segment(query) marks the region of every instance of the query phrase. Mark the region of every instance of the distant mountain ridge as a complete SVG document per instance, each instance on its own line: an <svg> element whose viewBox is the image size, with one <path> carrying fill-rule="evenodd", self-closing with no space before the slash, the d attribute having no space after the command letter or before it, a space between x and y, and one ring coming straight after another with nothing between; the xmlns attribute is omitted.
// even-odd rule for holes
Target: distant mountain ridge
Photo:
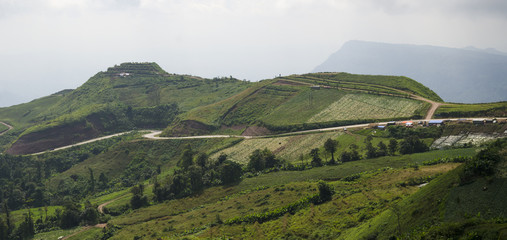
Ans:
<svg viewBox="0 0 507 240"><path fill-rule="evenodd" d="M348 72L358 74L400 75L409 77L423 84L433 90L447 102L455 102L472 103L506 101L507 97L507 58L507 54L493 49L479 49L471 47L460 49L422 45L394 44L359 41L349 41L338 51L334 53L324 62L315 68L313 72Z"/></svg>

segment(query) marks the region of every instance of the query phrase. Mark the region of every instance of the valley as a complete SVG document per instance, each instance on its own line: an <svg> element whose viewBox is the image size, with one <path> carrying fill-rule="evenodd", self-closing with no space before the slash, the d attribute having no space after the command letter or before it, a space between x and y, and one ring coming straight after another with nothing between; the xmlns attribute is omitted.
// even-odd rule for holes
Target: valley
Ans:
<svg viewBox="0 0 507 240"><path fill-rule="evenodd" d="M494 240L507 236L504 196L507 160L507 103L464 104L446 103L430 89L411 79L403 77L333 73L314 73L279 77L254 83L227 77L209 79L168 73L154 63L124 63L98 73L77 89L64 91L23 104L0 109L0 182L1 186L0 239L112 239L406 239L463 238L471 236L491 236Z"/></svg>

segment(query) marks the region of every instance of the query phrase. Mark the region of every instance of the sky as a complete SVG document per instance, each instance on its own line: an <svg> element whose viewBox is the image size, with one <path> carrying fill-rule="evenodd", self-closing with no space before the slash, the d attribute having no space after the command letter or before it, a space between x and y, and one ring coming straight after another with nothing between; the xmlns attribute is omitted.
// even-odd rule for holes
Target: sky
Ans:
<svg viewBox="0 0 507 240"><path fill-rule="evenodd" d="M276 76L310 72L348 41L353 40L440 46L458 48L473 46L479 48L493 48L507 53L507 1L503 0L0 0L0 107L10 106L48 95L64 89L77 88L98 72L124 62L156 62L169 73L189 74L208 78L226 76L255 81Z"/></svg>

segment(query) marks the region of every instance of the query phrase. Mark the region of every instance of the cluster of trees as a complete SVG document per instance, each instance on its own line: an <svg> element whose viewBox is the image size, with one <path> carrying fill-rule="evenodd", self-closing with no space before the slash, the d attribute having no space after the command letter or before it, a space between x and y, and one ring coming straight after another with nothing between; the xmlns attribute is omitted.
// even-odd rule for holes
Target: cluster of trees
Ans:
<svg viewBox="0 0 507 240"><path fill-rule="evenodd" d="M507 138L502 138L490 144L487 148L482 150L473 158L465 162L464 170L460 176L461 183L465 183L469 182L478 176L487 176L491 175L495 173L495 167L500 161L505 161L507 157L505 151L507 148Z"/></svg>
<svg viewBox="0 0 507 240"><path fill-rule="evenodd" d="M5 154L0 154L0 192L0 204L6 204L9 210L13 210L63 204L65 196L69 196L78 199L90 194L107 189L110 181L104 173L99 174L95 174L92 168L88 168L88 174L84 176L72 175L67 179L61 181L58 185L57 191L50 192L49 185L45 184L46 180L55 174L64 172L76 164L83 161L88 158L101 153L109 147L129 136L123 136L105 140L98 143L92 143L75 148L37 156L16 156Z"/></svg>
<svg viewBox="0 0 507 240"><path fill-rule="evenodd" d="M406 138L410 136L416 136L419 138L438 138L442 135L443 131L443 128L431 127L427 127L409 128L402 126L389 126L387 129L387 134L388 132L389 136L397 139L401 139Z"/></svg>
<svg viewBox="0 0 507 240"><path fill-rule="evenodd" d="M67 197L62 208L56 209L55 215L48 215L47 208L44 208L45 214L41 213L39 217L35 221L31 211L29 209L24 216L24 220L17 226L14 225L8 206L4 202L2 209L3 214L0 217L0 240L12 240L31 239L35 233L49 231L60 228L65 229L71 228L80 225L94 225L103 220L101 214L98 212L97 207L86 201L84 207Z"/></svg>
<svg viewBox="0 0 507 240"><path fill-rule="evenodd" d="M213 161L210 160L207 154L203 153L199 153L193 150L189 144L183 151L180 160L178 164L180 168L176 170L173 175L160 182L156 180L154 184L153 192L155 196L155 201L159 202L170 199L185 197L201 191L206 187L221 185L226 185L236 183L240 181L243 171L240 164L227 160L227 155L223 154Z"/></svg>
<svg viewBox="0 0 507 240"><path fill-rule="evenodd" d="M247 165L247 170L252 172L256 172L275 167L280 165L281 161L269 150L266 147L264 150L256 149L249 157L249 162Z"/></svg>
<svg viewBox="0 0 507 240"><path fill-rule="evenodd" d="M416 136L408 136L400 142L395 139L390 139L387 145L382 141L379 141L376 146L372 143L373 137L369 135L365 140L365 154L363 157L359 152L359 147L355 144L349 145L347 149L341 152L339 158L335 159L335 153L339 144L337 140L327 139L324 145L324 150L331 155L331 159L325 164L332 165L337 164L337 161L343 162L356 161L365 158L375 158L389 155L394 156L398 151L402 154L408 154L428 151L429 147L421 140ZM320 148L315 148L310 150L311 164L316 167L324 165L324 162L320 156Z"/></svg>

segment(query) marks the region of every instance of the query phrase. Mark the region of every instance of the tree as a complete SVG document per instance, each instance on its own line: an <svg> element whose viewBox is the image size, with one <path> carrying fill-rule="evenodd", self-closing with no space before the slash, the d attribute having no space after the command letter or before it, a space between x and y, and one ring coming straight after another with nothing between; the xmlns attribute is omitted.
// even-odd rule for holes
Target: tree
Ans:
<svg viewBox="0 0 507 240"><path fill-rule="evenodd" d="M207 164L208 159L208 155L205 153L199 153L196 159L196 164L202 168L205 169Z"/></svg>
<svg viewBox="0 0 507 240"><path fill-rule="evenodd" d="M319 198L321 203L328 201L332 199L332 195L334 194L334 190L332 186L321 180L318 183L319 194Z"/></svg>
<svg viewBox="0 0 507 240"><path fill-rule="evenodd" d="M18 239L29 239L33 237L35 233L34 223L32 217L31 211L27 211L29 212L26 215L25 213L25 218L23 222L21 223L20 224L16 230L14 235L16 235Z"/></svg>
<svg viewBox="0 0 507 240"><path fill-rule="evenodd" d="M147 198L148 197L144 196L144 185L140 184L137 185L131 188L131 192L133 195L130 201L130 202L132 209L136 209L147 205L148 203Z"/></svg>
<svg viewBox="0 0 507 240"><path fill-rule="evenodd" d="M226 161L228 156L226 155L228 154L221 153L218 158L217 160L219 165L220 164L221 164Z"/></svg>
<svg viewBox="0 0 507 240"><path fill-rule="evenodd" d="M3 218L4 217L0 217L0 240L7 240L8 232L8 228L6 224L4 223Z"/></svg>
<svg viewBox="0 0 507 240"><path fill-rule="evenodd" d="M264 169L265 165L261 150L260 149L256 149L249 157L249 162L247 165L247 169L255 171L260 171Z"/></svg>
<svg viewBox="0 0 507 240"><path fill-rule="evenodd" d="M247 166L247 169L255 171L260 171L267 168L272 168L278 165L279 163L280 162L272 152L266 148L263 150L257 149L249 156L250 160Z"/></svg>
<svg viewBox="0 0 507 240"><path fill-rule="evenodd" d="M191 193L189 181L188 177L184 174L178 173L173 176L171 185L170 186L170 194L172 194L175 198L179 198L184 196L188 196Z"/></svg>
<svg viewBox="0 0 507 240"><path fill-rule="evenodd" d="M378 149L376 155L378 156L376 157L386 156L387 154L387 147L381 140L377 145Z"/></svg>
<svg viewBox="0 0 507 240"><path fill-rule="evenodd" d="M6 230L6 235L9 235L11 233L13 225L12 227L12 224L10 214L10 212L8 206L6 202L4 202L2 208L3 206L3 210L6 216L5 224Z"/></svg>
<svg viewBox="0 0 507 240"><path fill-rule="evenodd" d="M389 155L393 156L395 155L398 148L398 143L396 139L390 139L388 147Z"/></svg>
<svg viewBox="0 0 507 240"><path fill-rule="evenodd" d="M100 189L101 188L106 188L108 180L104 173L102 172L99 176Z"/></svg>
<svg viewBox="0 0 507 240"><path fill-rule="evenodd" d="M265 148L262 152L262 156L264 161L265 167L266 168L272 168L278 165L280 161L276 158L276 157L269 149Z"/></svg>
<svg viewBox="0 0 507 240"><path fill-rule="evenodd" d="M90 186L90 192L94 192L95 188L95 181L93 171L91 168L88 168L90 177L89 184L90 184L89 188Z"/></svg>
<svg viewBox="0 0 507 240"><path fill-rule="evenodd" d="M333 140L330 138L328 138L324 144L324 146L325 150L331 154L331 159L329 163L332 164L334 164L335 163L334 154L336 152L338 144L338 142L337 140Z"/></svg>
<svg viewBox="0 0 507 240"><path fill-rule="evenodd" d="M312 162L311 162L313 166L322 166L322 161L319 155L319 148L315 148L310 151L310 155L312 158Z"/></svg>
<svg viewBox="0 0 507 240"><path fill-rule="evenodd" d="M401 154L406 154L424 152L429 150L429 147L416 136L409 136L402 141L400 145L400 150L399 150Z"/></svg>
<svg viewBox="0 0 507 240"><path fill-rule="evenodd" d="M67 198L64 201L64 206L62 214L61 212L60 223L60 227L64 229L70 228L78 225L80 221L80 206L69 197L65 197Z"/></svg>
<svg viewBox="0 0 507 240"><path fill-rule="evenodd" d="M225 161L222 165L220 169L220 178L223 184L230 184L238 182L241 179L242 171L241 165L235 162L229 161Z"/></svg>
<svg viewBox="0 0 507 240"><path fill-rule="evenodd" d="M366 158L373 158L377 156L377 149L372 145L371 141L367 141L366 144Z"/></svg>
<svg viewBox="0 0 507 240"><path fill-rule="evenodd" d="M85 204L85 208L80 217L83 222L87 225L94 225L98 223L99 217L99 213L96 207L92 205L89 201L86 201Z"/></svg>
<svg viewBox="0 0 507 240"><path fill-rule="evenodd" d="M184 169L186 169L193 164L193 157L194 153L190 145L187 145L184 150L181 157L179 166L183 168Z"/></svg>
<svg viewBox="0 0 507 240"><path fill-rule="evenodd" d="M201 191L204 187L202 176L203 176L203 171L201 167L199 166L193 165L189 167L187 173L190 180L190 186L192 190L192 192L196 192Z"/></svg>

